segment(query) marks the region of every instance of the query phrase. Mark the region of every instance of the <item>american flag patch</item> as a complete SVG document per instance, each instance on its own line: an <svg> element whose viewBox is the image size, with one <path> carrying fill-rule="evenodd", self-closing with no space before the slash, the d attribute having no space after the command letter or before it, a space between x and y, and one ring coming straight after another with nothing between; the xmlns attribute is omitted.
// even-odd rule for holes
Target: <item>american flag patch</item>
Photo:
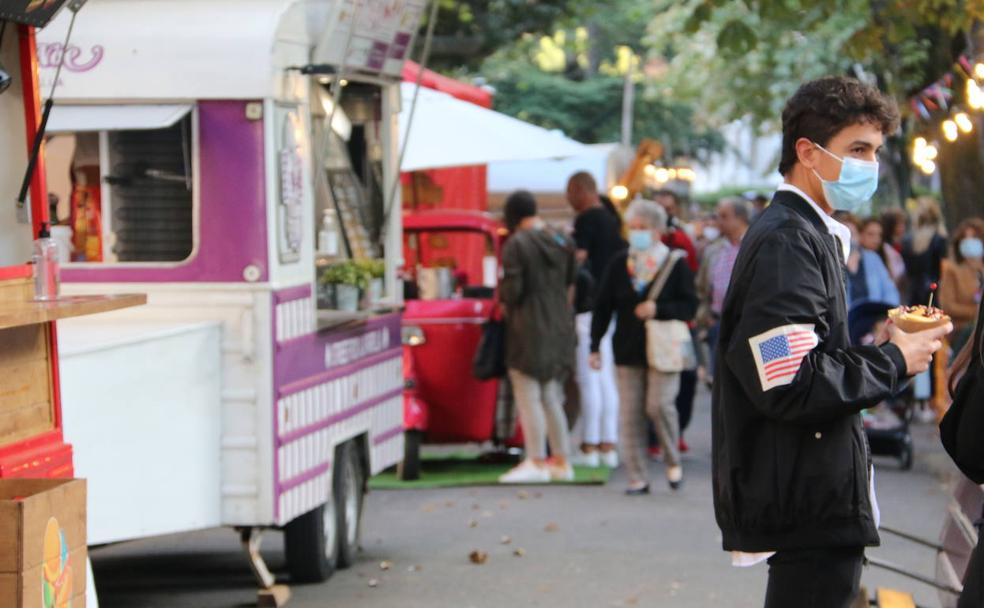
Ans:
<svg viewBox="0 0 984 608"><path fill-rule="evenodd" d="M748 339L755 360L763 391L767 391L773 388L791 384L797 374L806 355L819 344L819 339L814 330L815 325L785 325Z"/></svg>

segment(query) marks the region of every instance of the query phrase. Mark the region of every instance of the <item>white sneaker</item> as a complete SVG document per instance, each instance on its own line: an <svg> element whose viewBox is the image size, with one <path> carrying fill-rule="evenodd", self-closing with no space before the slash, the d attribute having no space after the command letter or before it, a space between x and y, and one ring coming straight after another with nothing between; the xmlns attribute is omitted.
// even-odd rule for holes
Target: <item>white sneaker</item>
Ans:
<svg viewBox="0 0 984 608"><path fill-rule="evenodd" d="M573 481L575 477L573 468L570 463L565 463L564 465L560 465L553 463L548 463L547 468L549 472L550 481Z"/></svg>
<svg viewBox="0 0 984 608"><path fill-rule="evenodd" d="M601 464L610 469L616 469L619 465L619 459L617 450L614 449L609 451L600 453Z"/></svg>
<svg viewBox="0 0 984 608"><path fill-rule="evenodd" d="M571 461L574 465L595 468L600 467L600 455L599 451L585 452L578 449L571 458Z"/></svg>
<svg viewBox="0 0 984 608"><path fill-rule="evenodd" d="M499 482L506 484L528 484L549 483L551 479L551 474L547 467L537 465L531 460L527 459L509 471L499 477Z"/></svg>

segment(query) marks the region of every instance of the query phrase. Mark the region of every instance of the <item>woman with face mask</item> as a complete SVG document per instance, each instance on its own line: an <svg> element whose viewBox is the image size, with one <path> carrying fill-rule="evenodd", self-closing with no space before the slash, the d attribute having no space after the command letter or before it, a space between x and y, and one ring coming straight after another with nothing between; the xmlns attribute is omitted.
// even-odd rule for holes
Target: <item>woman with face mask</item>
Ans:
<svg viewBox="0 0 984 608"><path fill-rule="evenodd" d="M959 352L973 331L984 282L984 221L977 219L970 219L962 223L955 232L952 241L952 259L944 261L939 290L940 306L951 316L955 329L952 339L953 352Z"/></svg>
<svg viewBox="0 0 984 608"><path fill-rule="evenodd" d="M645 321L652 319L689 321L695 316L697 305L694 277L685 257L674 254L661 240L667 225L667 214L659 204L646 200L635 200L626 213L630 250L616 255L608 265L599 288L592 320L591 345L591 366L598 370L601 365L599 348L613 314L616 318L613 345L620 402L619 421L619 445L629 478L628 495L649 494L648 462L645 456L647 415L654 423L665 455L667 481L674 491L682 485L683 477L679 449L679 419L675 403L680 383L680 373L665 373L650 368L647 359ZM667 278L662 289L653 299L649 298L658 277L665 268Z"/></svg>

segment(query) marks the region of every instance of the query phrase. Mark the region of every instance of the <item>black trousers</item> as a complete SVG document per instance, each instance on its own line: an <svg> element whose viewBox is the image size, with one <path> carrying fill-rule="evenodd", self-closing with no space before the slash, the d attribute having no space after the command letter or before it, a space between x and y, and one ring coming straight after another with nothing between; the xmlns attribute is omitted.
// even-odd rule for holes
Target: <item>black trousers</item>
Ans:
<svg viewBox="0 0 984 608"><path fill-rule="evenodd" d="M681 435L687 429L690 423L692 416L698 381L697 370L684 370L680 376L680 386L676 401L676 405L679 415L679 423Z"/></svg>
<svg viewBox="0 0 984 608"><path fill-rule="evenodd" d="M849 608L859 592L860 581L864 559L864 548L841 548L781 551L769 559L769 577L764 608Z"/></svg>

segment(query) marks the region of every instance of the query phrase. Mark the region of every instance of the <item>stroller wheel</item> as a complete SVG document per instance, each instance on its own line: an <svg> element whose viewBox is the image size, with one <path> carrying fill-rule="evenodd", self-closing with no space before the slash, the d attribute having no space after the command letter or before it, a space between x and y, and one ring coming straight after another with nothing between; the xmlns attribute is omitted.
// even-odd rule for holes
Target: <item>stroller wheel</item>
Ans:
<svg viewBox="0 0 984 608"><path fill-rule="evenodd" d="M907 471L912 469L914 461L914 451L911 436L906 435L903 441L900 454L899 455L899 463L901 470Z"/></svg>

